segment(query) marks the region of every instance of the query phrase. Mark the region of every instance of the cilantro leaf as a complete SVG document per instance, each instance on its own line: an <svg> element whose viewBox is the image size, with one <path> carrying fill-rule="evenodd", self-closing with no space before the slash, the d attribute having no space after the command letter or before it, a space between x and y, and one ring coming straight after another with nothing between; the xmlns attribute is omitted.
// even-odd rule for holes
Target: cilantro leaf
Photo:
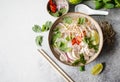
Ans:
<svg viewBox="0 0 120 82"><path fill-rule="evenodd" d="M86 61L83 54L80 54L80 61L83 65L84 63L85 65Z"/></svg>
<svg viewBox="0 0 120 82"><path fill-rule="evenodd" d="M40 46L42 46L43 38L43 36L39 35L41 36L37 36L35 40L37 45Z"/></svg>
<svg viewBox="0 0 120 82"><path fill-rule="evenodd" d="M85 71L85 66L80 66L80 71Z"/></svg>
<svg viewBox="0 0 120 82"><path fill-rule="evenodd" d="M98 47L100 46L96 45L93 45L92 42L94 41L94 37L88 38L90 37L84 37L83 42L84 42L89 45L87 46L91 49L92 48L97 52L98 51Z"/></svg>
<svg viewBox="0 0 120 82"><path fill-rule="evenodd" d="M52 22L51 21L47 21L44 25L43 24L41 30L42 32L47 31L51 28L52 24Z"/></svg>
<svg viewBox="0 0 120 82"><path fill-rule="evenodd" d="M41 32L41 27L38 25L34 25L32 28L33 31L36 32Z"/></svg>
<svg viewBox="0 0 120 82"><path fill-rule="evenodd" d="M54 13L50 12L51 15L55 17L59 17L59 12L58 11Z"/></svg>
<svg viewBox="0 0 120 82"><path fill-rule="evenodd" d="M72 64L74 66L78 65L80 63L80 59L75 60Z"/></svg>
<svg viewBox="0 0 120 82"><path fill-rule="evenodd" d="M75 60L72 64L74 66L81 64L79 63L85 64L86 62L86 61L83 54L80 54L80 59Z"/></svg>
<svg viewBox="0 0 120 82"><path fill-rule="evenodd" d="M62 35L59 31L54 34L52 36L51 44L54 45L55 45L55 41L56 41L58 37L59 39Z"/></svg>
<svg viewBox="0 0 120 82"><path fill-rule="evenodd" d="M71 24L72 22L72 18L69 16L65 17L64 16L63 21L64 23Z"/></svg>
<svg viewBox="0 0 120 82"><path fill-rule="evenodd" d="M65 39L68 41L72 40L71 39L70 35L69 37L68 35Z"/></svg>
<svg viewBox="0 0 120 82"><path fill-rule="evenodd" d="M59 12L59 16L63 15L66 11L66 8L61 8Z"/></svg>

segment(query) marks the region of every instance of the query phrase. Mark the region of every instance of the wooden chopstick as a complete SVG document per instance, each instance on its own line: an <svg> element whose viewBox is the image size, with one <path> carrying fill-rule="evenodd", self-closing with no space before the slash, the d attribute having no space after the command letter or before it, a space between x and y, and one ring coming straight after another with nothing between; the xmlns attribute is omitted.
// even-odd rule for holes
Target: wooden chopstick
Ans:
<svg viewBox="0 0 120 82"><path fill-rule="evenodd" d="M49 55L47 55L47 53L42 49L38 49L39 52L43 55L46 60L47 58L47 60L52 67L66 80L66 82L75 82L67 75L69 74L67 74L62 70L58 64L53 61Z"/></svg>

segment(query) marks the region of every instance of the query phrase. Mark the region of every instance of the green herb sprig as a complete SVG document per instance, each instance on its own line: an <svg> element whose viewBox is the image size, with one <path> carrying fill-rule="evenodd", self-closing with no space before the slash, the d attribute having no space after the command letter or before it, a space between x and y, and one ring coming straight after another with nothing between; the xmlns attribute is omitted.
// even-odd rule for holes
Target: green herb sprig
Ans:
<svg viewBox="0 0 120 82"><path fill-rule="evenodd" d="M108 9L115 8L120 8L120 0L95 0L95 9L99 9L104 8Z"/></svg>
<svg viewBox="0 0 120 82"><path fill-rule="evenodd" d="M81 64L79 63L85 64L86 62L85 57L84 59L84 54L80 54L80 59L78 59L71 64L74 66Z"/></svg>
<svg viewBox="0 0 120 82"><path fill-rule="evenodd" d="M84 37L83 42L86 42L84 43L88 44L88 45L90 49L93 48L97 53L98 49L98 45L93 45L92 41L93 42L94 41L94 37L90 38L88 37Z"/></svg>

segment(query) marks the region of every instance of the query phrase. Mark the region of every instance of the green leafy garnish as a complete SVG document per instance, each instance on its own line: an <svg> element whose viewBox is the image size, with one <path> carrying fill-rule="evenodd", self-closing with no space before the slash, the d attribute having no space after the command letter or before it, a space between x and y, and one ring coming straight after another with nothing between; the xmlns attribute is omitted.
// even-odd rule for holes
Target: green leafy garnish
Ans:
<svg viewBox="0 0 120 82"><path fill-rule="evenodd" d="M52 25L52 22L51 21L47 21L46 23L41 26L43 27L41 27L38 25L34 25L32 28L33 31L36 32L41 32L48 31Z"/></svg>
<svg viewBox="0 0 120 82"><path fill-rule="evenodd" d="M59 12L58 11L54 13L50 12L51 15L55 17L59 17Z"/></svg>
<svg viewBox="0 0 120 82"><path fill-rule="evenodd" d="M120 0L114 0L117 8L120 8Z"/></svg>
<svg viewBox="0 0 120 82"><path fill-rule="evenodd" d="M57 11L54 13L50 11L49 12L52 16L57 17L61 16L66 12L66 8L62 8L58 11Z"/></svg>
<svg viewBox="0 0 120 82"><path fill-rule="evenodd" d="M61 50L65 52L70 52L72 49L69 47L67 47L67 43L63 41L59 41L61 42L56 42L55 46L56 44L56 48L57 47Z"/></svg>
<svg viewBox="0 0 120 82"><path fill-rule="evenodd" d="M69 36L68 35L65 39L68 41L70 41L72 38Z"/></svg>
<svg viewBox="0 0 120 82"><path fill-rule="evenodd" d="M80 66L80 71L85 71L85 66Z"/></svg>
<svg viewBox="0 0 120 82"><path fill-rule="evenodd" d="M72 64L74 66L81 64L79 63L85 64L86 62L86 61L83 54L80 54L80 59L75 60Z"/></svg>
<svg viewBox="0 0 120 82"><path fill-rule="evenodd" d="M63 15L66 11L66 8L61 8L59 12L59 16Z"/></svg>
<svg viewBox="0 0 120 82"><path fill-rule="evenodd" d="M60 28L61 27L57 27L53 29L54 32L58 32Z"/></svg>
<svg viewBox="0 0 120 82"><path fill-rule="evenodd" d="M87 19L83 17L78 19L78 24L84 24L86 20Z"/></svg>
<svg viewBox="0 0 120 82"><path fill-rule="evenodd" d="M103 7L104 5L105 4L101 1L95 1L95 9L99 9Z"/></svg>
<svg viewBox="0 0 120 82"><path fill-rule="evenodd" d="M52 22L51 21L47 21L44 25L43 24L41 30L42 32L47 31L51 28L52 24Z"/></svg>
<svg viewBox="0 0 120 82"><path fill-rule="evenodd" d="M56 38L60 38L62 36L61 32L57 31L59 32L57 32L54 34L52 36L51 44L54 45L56 40L58 39Z"/></svg>
<svg viewBox="0 0 120 82"><path fill-rule="evenodd" d="M80 54L80 61L83 65L84 63L85 65L86 61L83 54Z"/></svg>
<svg viewBox="0 0 120 82"><path fill-rule="evenodd" d="M64 23L71 24L72 22L72 18L68 16L66 17L64 17L63 20Z"/></svg>
<svg viewBox="0 0 120 82"><path fill-rule="evenodd" d="M41 32L41 27L38 25L34 25L32 28L33 31L36 32Z"/></svg>
<svg viewBox="0 0 120 82"><path fill-rule="evenodd" d="M120 8L120 0L95 0L95 9L99 9L104 8L109 9L114 8L117 7L115 8Z"/></svg>
<svg viewBox="0 0 120 82"><path fill-rule="evenodd" d="M36 32L40 33L41 32L48 31L52 25L52 22L51 21L47 21L46 23L42 25L42 29L39 25L34 25L32 28L33 31ZM36 44L40 46L43 46L41 45L43 40L43 36L37 36L35 40Z"/></svg>
<svg viewBox="0 0 120 82"><path fill-rule="evenodd" d="M43 36L39 35L41 36L37 36L35 40L37 45L42 46L43 38Z"/></svg>
<svg viewBox="0 0 120 82"><path fill-rule="evenodd" d="M74 66L79 65L80 61L80 59L75 60L72 64Z"/></svg>
<svg viewBox="0 0 120 82"><path fill-rule="evenodd" d="M103 0L103 1L104 3L108 3L112 1L113 0ZM101 1L102 1L102 0L101 0Z"/></svg>
<svg viewBox="0 0 120 82"><path fill-rule="evenodd" d="M114 4L110 3L106 3L104 7L107 9L109 9L114 8Z"/></svg>
<svg viewBox="0 0 120 82"><path fill-rule="evenodd" d="M92 47L97 53L98 49L98 45L93 45L94 37L88 38L90 37L84 37L83 42L86 42L84 43L88 44L89 48L91 49Z"/></svg>

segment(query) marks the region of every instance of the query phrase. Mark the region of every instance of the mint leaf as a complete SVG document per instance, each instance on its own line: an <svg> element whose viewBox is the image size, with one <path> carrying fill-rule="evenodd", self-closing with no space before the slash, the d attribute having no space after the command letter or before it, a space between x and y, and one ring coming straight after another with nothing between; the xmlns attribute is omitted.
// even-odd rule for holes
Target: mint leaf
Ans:
<svg viewBox="0 0 120 82"><path fill-rule="evenodd" d="M38 25L34 25L32 28L33 31L36 32L41 32L41 27Z"/></svg>

